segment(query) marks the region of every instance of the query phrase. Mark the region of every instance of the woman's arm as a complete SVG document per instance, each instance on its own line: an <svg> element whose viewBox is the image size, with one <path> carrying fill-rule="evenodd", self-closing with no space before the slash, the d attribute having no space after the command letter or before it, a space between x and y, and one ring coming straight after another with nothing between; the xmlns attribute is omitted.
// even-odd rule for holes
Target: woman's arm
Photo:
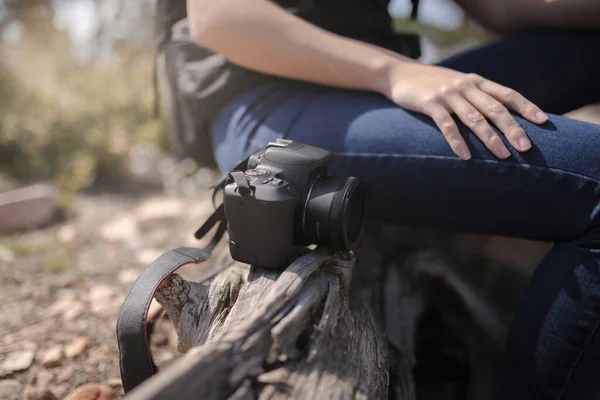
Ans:
<svg viewBox="0 0 600 400"><path fill-rule="evenodd" d="M525 151L531 147L528 138L503 105L511 107L535 123L544 123L547 117L533 104L514 91L480 77L438 67L425 65L372 45L332 34L294 16L267 0L188 0L188 15L193 39L198 44L224 56L233 63L268 74L344 88L371 91L383 94L401 107L429 115L435 122L456 154L463 159L470 159L470 153L450 114L455 113L486 145L497 157L506 158L511 154L487 121L492 120L518 150Z"/></svg>
<svg viewBox="0 0 600 400"><path fill-rule="evenodd" d="M534 28L560 28L583 29L595 29L600 28L600 1L596 0L455 0L465 11L489 29L498 33L513 33Z"/></svg>
<svg viewBox="0 0 600 400"><path fill-rule="evenodd" d="M223 55L232 62L264 73L318 83L354 89L381 92L385 91L387 70L391 68L396 59L400 57L364 43L340 37L325 31L294 16L267 0L188 0L188 17L190 21L191 35L196 43Z"/></svg>

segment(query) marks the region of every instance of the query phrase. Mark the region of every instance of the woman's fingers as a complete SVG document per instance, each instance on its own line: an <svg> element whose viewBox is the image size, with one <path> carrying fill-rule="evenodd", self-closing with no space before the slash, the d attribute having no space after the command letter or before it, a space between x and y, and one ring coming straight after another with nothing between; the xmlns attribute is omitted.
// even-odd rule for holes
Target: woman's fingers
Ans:
<svg viewBox="0 0 600 400"><path fill-rule="evenodd" d="M510 113L508 107L518 112L533 123L541 124L547 121L548 117L538 107L516 91L493 82L474 74L463 74L447 83L441 82L435 90L425 101L425 110L421 110L432 118L443 134L453 150L461 159L466 160L471 158L470 152L451 115L455 113L464 124L475 134L496 157L503 159L510 157L511 153L501 138L494 130L488 121L492 121L501 132L505 135L512 146L519 151L523 152L531 149L531 142L524 131Z"/></svg>
<svg viewBox="0 0 600 400"><path fill-rule="evenodd" d="M477 87L471 87L465 91L465 98L475 107L482 112L483 115L494 123L498 128L508 139L511 144L519 151L523 152L531 149L531 143L524 131L504 106L499 101L482 91Z"/></svg>
<svg viewBox="0 0 600 400"><path fill-rule="evenodd" d="M483 114L460 94L455 94L447 97L447 105L460 119L467 127L471 129L494 155L499 158L504 159L510 157L510 153L506 146L499 136L495 133Z"/></svg>
<svg viewBox="0 0 600 400"><path fill-rule="evenodd" d="M463 160L468 160L471 158L471 154L452 117L446 108L439 104L432 103L423 111L431 117L443 134L455 154Z"/></svg>
<svg viewBox="0 0 600 400"><path fill-rule="evenodd" d="M508 106L519 113L530 121L537 124L545 123L549 117L538 107L515 90L506 87L483 78L477 85L481 90L493 97L500 102Z"/></svg>

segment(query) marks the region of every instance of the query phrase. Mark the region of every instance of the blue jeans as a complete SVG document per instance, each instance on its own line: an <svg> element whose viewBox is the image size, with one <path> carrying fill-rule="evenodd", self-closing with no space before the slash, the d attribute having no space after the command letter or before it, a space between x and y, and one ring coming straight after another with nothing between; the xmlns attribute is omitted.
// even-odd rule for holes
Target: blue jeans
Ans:
<svg viewBox="0 0 600 400"><path fill-rule="evenodd" d="M600 126L573 120L556 115L600 99L600 31L580 32L557 31L528 34L498 42L444 61L440 65L466 72L473 72L517 90L550 114L549 122L540 127L515 116L534 144L530 152L518 153L506 142L513 156L506 160L496 159L467 128L457 121L473 155L470 161L461 161L456 157L429 117L401 109L380 95L277 79L248 91L227 104L213 123L212 137L216 159L221 170L226 172L239 160L276 138L284 138L325 148L335 153L333 174L358 176L369 185L370 216L399 224L465 232L500 235L554 242L554 247L537 268L516 313L506 349L499 399L600 399L600 190Z"/></svg>

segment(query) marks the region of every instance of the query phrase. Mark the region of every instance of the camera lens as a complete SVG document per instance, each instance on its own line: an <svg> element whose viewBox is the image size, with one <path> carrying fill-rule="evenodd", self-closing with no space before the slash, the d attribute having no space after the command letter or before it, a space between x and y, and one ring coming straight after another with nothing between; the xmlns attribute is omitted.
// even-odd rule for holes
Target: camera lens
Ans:
<svg viewBox="0 0 600 400"><path fill-rule="evenodd" d="M313 183L308 193L303 216L303 239L311 243L326 245L335 249L353 249L360 239L362 234L365 218L366 201L365 196L366 192L362 183L358 178L352 177L343 180L339 180L332 177L319 177Z"/></svg>

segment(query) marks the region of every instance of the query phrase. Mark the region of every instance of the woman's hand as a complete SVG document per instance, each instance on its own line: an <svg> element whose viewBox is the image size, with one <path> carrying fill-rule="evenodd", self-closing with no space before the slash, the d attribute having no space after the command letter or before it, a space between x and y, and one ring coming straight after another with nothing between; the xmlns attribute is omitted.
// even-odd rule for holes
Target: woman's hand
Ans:
<svg viewBox="0 0 600 400"><path fill-rule="evenodd" d="M460 120L478 136L481 140L497 157L504 159L510 157L510 152L492 128L488 120L494 123L498 129L518 151L524 152L531 148L531 143L525 133L508 111L507 107L511 108L533 123L540 124L547 121L547 116L534 104L515 91L474 74L466 74L445 68L415 63L402 63L399 68L390 70L390 78L384 94L401 107L426 114L431 117L439 128L454 152L463 160L470 160L471 154L451 115L456 114Z"/></svg>

